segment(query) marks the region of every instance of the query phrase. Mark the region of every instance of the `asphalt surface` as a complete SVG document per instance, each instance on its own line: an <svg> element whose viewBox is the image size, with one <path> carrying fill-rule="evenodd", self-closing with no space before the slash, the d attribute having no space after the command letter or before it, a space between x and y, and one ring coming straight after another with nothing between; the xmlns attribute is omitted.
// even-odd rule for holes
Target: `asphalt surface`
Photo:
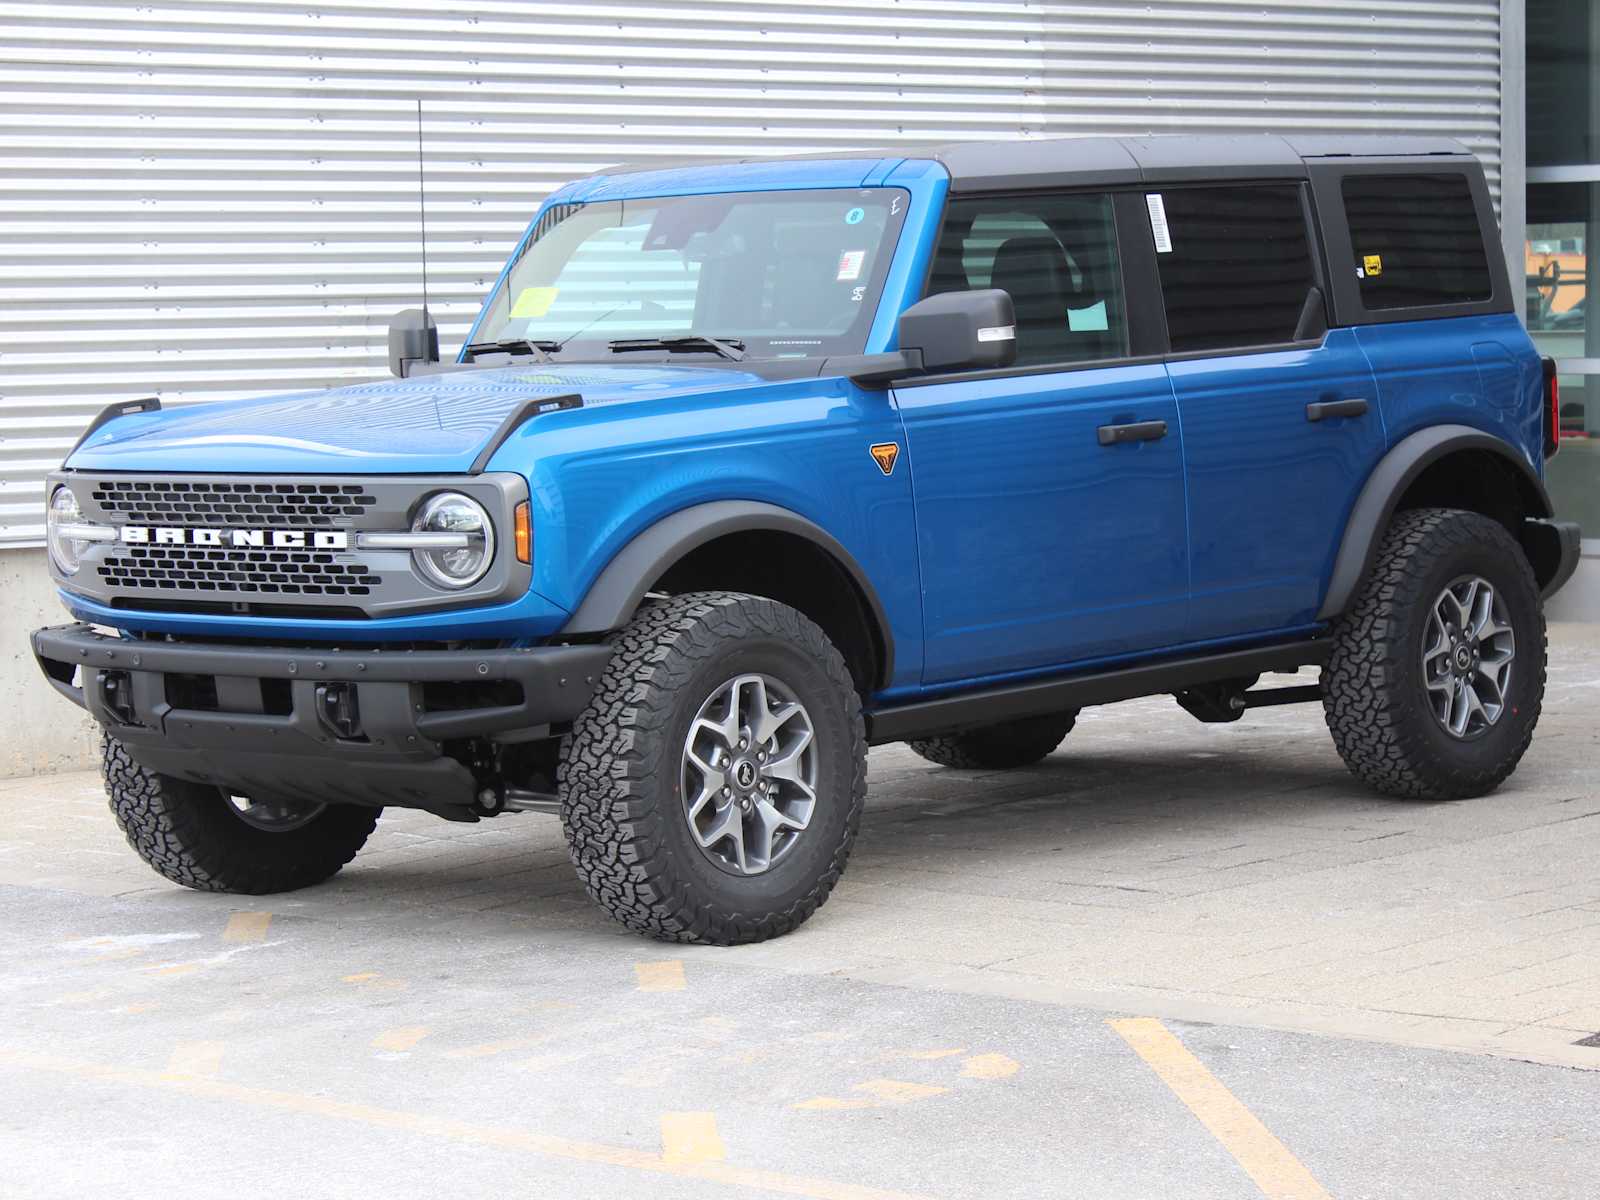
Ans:
<svg viewBox="0 0 1600 1200"><path fill-rule="evenodd" d="M387 813L368 849L335 882L294 895L253 898L192 894L154 877L120 842L92 774L0 782L0 1197L709 1196L924 1197L1593 1197L1600 1152L1600 1047L1578 1045L1600 1028L1600 759L1595 758L1600 636L1556 630L1548 710L1526 764L1497 796L1458 805L1398 805L1367 796L1341 771L1313 709L1266 710L1232 726L1201 727L1164 700L1089 712L1060 752L1038 768L998 776L932 770L898 746L872 752L869 813L845 882L813 921L790 938L734 951L653 944L619 931L593 910L573 880L553 818L526 816L456 827L413 813Z"/></svg>

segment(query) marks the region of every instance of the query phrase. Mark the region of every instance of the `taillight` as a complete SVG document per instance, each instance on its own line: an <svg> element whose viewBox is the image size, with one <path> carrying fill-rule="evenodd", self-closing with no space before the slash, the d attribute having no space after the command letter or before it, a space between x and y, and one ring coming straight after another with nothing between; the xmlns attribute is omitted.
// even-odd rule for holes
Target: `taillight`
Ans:
<svg viewBox="0 0 1600 1200"><path fill-rule="evenodd" d="M1546 357L1542 359L1544 383L1543 427L1545 459L1555 456L1559 448L1561 432L1560 425L1560 407L1559 386L1554 358Z"/></svg>

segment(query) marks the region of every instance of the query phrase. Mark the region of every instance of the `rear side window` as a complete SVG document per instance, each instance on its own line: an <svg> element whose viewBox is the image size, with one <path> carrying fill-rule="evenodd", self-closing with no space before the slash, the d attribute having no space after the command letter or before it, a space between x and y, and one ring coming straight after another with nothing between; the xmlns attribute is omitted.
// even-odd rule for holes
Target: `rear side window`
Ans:
<svg viewBox="0 0 1600 1200"><path fill-rule="evenodd" d="M1423 175L1351 175L1342 180L1342 196L1350 233L1361 300L1368 310L1384 310L1488 301L1493 291L1482 231L1466 176L1455 172Z"/></svg>
<svg viewBox="0 0 1600 1200"><path fill-rule="evenodd" d="M953 201L948 208L928 293L999 288L1010 293L1016 311L1017 365L1066 364L1126 357L1128 350L1122 281L1111 201L1106 195L1048 195L1025 198L989 198Z"/></svg>
<svg viewBox="0 0 1600 1200"><path fill-rule="evenodd" d="M1171 349L1176 353L1273 345L1292 341L1314 277L1300 188L1293 184L1186 188L1146 196L1154 223L1165 212L1165 237L1157 235L1158 262Z"/></svg>

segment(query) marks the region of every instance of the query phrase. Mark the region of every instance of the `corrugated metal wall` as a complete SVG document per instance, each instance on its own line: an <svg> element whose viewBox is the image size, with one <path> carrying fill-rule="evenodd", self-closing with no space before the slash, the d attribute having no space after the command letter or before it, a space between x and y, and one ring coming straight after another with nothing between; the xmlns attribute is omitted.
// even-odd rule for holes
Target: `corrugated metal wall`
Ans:
<svg viewBox="0 0 1600 1200"><path fill-rule="evenodd" d="M1236 130L1423 130L1460 136L1497 167L1499 0L1064 3L1035 0L562 0L474 0L458 9L406 0L144 0L0 2L0 545L38 542L42 481L92 414L111 400L159 393L167 404L335 384L381 374L386 319L417 297L414 97L425 100L432 297L446 345L461 338L484 290L542 195L561 181L619 160L816 150L905 141L1098 132Z"/></svg>

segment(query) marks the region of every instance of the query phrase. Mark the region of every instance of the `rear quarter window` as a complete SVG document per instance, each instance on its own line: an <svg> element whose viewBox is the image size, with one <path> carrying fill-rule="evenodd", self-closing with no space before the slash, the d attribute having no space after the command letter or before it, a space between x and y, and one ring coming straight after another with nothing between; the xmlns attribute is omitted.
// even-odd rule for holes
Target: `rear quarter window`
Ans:
<svg viewBox="0 0 1600 1200"><path fill-rule="evenodd" d="M1493 289L1484 239L1467 176L1458 172L1408 175L1349 175L1342 182L1342 197L1351 240L1361 302L1369 310L1389 310L1481 302L1491 298Z"/></svg>

